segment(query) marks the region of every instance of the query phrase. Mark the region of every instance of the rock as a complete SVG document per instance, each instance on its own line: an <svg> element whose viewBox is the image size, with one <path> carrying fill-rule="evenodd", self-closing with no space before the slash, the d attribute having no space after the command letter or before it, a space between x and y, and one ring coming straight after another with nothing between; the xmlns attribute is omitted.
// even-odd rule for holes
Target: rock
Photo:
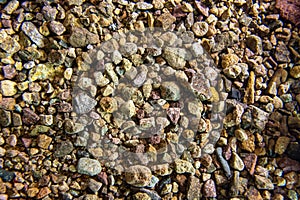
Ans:
<svg viewBox="0 0 300 200"><path fill-rule="evenodd" d="M57 21L51 21L49 25L50 30L57 35L62 35L66 30L66 29L63 24Z"/></svg>
<svg viewBox="0 0 300 200"><path fill-rule="evenodd" d="M6 149L5 149L1 147L0 148L0 157L4 157L6 153Z"/></svg>
<svg viewBox="0 0 300 200"><path fill-rule="evenodd" d="M292 77L297 79L300 78L300 65L296 65L298 66L294 66L290 71L290 74Z"/></svg>
<svg viewBox="0 0 300 200"><path fill-rule="evenodd" d="M151 200L151 197L146 193L139 192L133 195L133 200Z"/></svg>
<svg viewBox="0 0 300 200"><path fill-rule="evenodd" d="M229 67L237 64L239 60L239 58L236 54L228 53L230 54L226 54L222 56L222 59L221 64L224 69L228 68Z"/></svg>
<svg viewBox="0 0 300 200"><path fill-rule="evenodd" d="M237 170L242 171L244 168L244 164L242 160L236 152L232 152L231 161L231 167Z"/></svg>
<svg viewBox="0 0 300 200"><path fill-rule="evenodd" d="M166 176L171 174L172 173L172 169L170 168L169 164L166 163L166 164L155 165L151 168L153 172L159 176Z"/></svg>
<svg viewBox="0 0 300 200"><path fill-rule="evenodd" d="M9 3L7 4L3 10L4 11L8 14L10 15L11 14L17 9L19 5L19 1L15 0L11 0L13 1L9 1Z"/></svg>
<svg viewBox="0 0 300 200"><path fill-rule="evenodd" d="M216 153L219 161L220 161L221 165L225 172L225 175L228 177L226 178L230 178L232 176L228 162L227 163L226 159L223 158L222 152L223 152L221 147L217 147L216 149Z"/></svg>
<svg viewBox="0 0 300 200"><path fill-rule="evenodd" d="M98 160L87 158L80 158L78 162L77 169L78 173L87 175L92 176L99 174L101 171L102 170L100 162Z"/></svg>
<svg viewBox="0 0 300 200"><path fill-rule="evenodd" d="M249 104L253 104L254 102L255 84L255 75L253 71L251 71L250 74L248 81L248 82L245 93L243 100L244 103Z"/></svg>
<svg viewBox="0 0 300 200"><path fill-rule="evenodd" d="M9 111L5 111L7 110L0 109L0 125L3 127L9 126L11 123L11 112Z"/></svg>
<svg viewBox="0 0 300 200"><path fill-rule="evenodd" d="M13 172L8 171L3 169L0 169L0 178L5 182L11 182L15 177L15 173Z"/></svg>
<svg viewBox="0 0 300 200"><path fill-rule="evenodd" d="M210 197L212 198L217 197L216 187L215 186L215 182L211 179L207 180L204 184L203 189L203 193L204 197Z"/></svg>
<svg viewBox="0 0 300 200"><path fill-rule="evenodd" d="M253 123L254 127L258 129L259 131L263 131L264 130L266 125L268 121L269 115L270 114L257 107L252 105L250 105L250 109L252 110Z"/></svg>
<svg viewBox="0 0 300 200"><path fill-rule="evenodd" d="M152 176L151 170L148 168L144 166L140 165L133 165L135 166L130 166L125 172L125 180L127 183L136 187L144 187L150 184Z"/></svg>
<svg viewBox="0 0 300 200"><path fill-rule="evenodd" d="M38 47L43 48L45 45L47 39L42 35L39 32L35 25L31 22L26 21L22 23L21 30L34 42Z"/></svg>
<svg viewBox="0 0 300 200"><path fill-rule="evenodd" d="M148 10L153 8L153 5L145 2L138 2L136 5L138 9L143 10Z"/></svg>
<svg viewBox="0 0 300 200"><path fill-rule="evenodd" d="M38 146L44 149L48 149L49 146L52 140L52 138L44 134L40 135L38 137Z"/></svg>
<svg viewBox="0 0 300 200"><path fill-rule="evenodd" d="M290 53L287 47L283 41L279 41L277 46L276 49L275 53L275 57L278 62L285 63L289 63L290 61Z"/></svg>
<svg viewBox="0 0 300 200"><path fill-rule="evenodd" d="M97 181L93 179L90 179L88 185L89 189L95 193L97 193L101 188L103 184L102 183Z"/></svg>
<svg viewBox="0 0 300 200"><path fill-rule="evenodd" d="M180 159L176 159L175 161L175 165L174 170L179 174L186 173L195 174L195 169L192 164L192 163L189 162L185 160Z"/></svg>
<svg viewBox="0 0 300 200"><path fill-rule="evenodd" d="M201 189L202 185L200 182L200 179L194 176L190 176L189 181L188 189L187 194L187 199L191 199L192 200L197 199L201 199L202 197Z"/></svg>
<svg viewBox="0 0 300 200"><path fill-rule="evenodd" d="M10 79L12 79L17 75L16 68L11 65L6 65L2 67L3 73L5 78Z"/></svg>
<svg viewBox="0 0 300 200"><path fill-rule="evenodd" d="M277 154L282 155L286 150L291 140L290 138L285 136L282 136L278 138L275 145L275 153L279 153Z"/></svg>
<svg viewBox="0 0 300 200"><path fill-rule="evenodd" d="M55 153L53 154L57 157L63 157L69 154L73 151L74 148L72 142L68 140L66 141L62 141L58 147L57 146Z"/></svg>
<svg viewBox="0 0 300 200"><path fill-rule="evenodd" d="M122 47L121 45L120 51L123 56L128 57L134 55L137 51L137 45L134 43L125 43Z"/></svg>
<svg viewBox="0 0 300 200"><path fill-rule="evenodd" d="M70 5L80 6L86 1L84 0L67 0L65 1L68 5L72 6Z"/></svg>
<svg viewBox="0 0 300 200"><path fill-rule="evenodd" d="M9 98L2 97L2 101L0 98L0 108L2 108L6 110L12 111L15 110L16 100L17 99L13 98L7 97Z"/></svg>
<svg viewBox="0 0 300 200"><path fill-rule="evenodd" d="M110 97L103 97L100 101L100 105L104 112L111 113L112 113L118 109L118 104L116 100L114 98Z"/></svg>
<svg viewBox="0 0 300 200"><path fill-rule="evenodd" d="M113 51L112 56L112 60L115 65L119 65L117 64L121 63L122 59L122 55L118 50L114 50L116 51Z"/></svg>
<svg viewBox="0 0 300 200"><path fill-rule="evenodd" d="M131 100L130 100L126 102L121 105L120 109L119 109L121 113L123 116L131 118L132 117L136 114L136 108L133 101Z"/></svg>
<svg viewBox="0 0 300 200"><path fill-rule="evenodd" d="M255 149L255 137L254 135L250 133L249 135L248 133L248 140L243 141L240 145L241 149L242 149L249 152L253 152Z"/></svg>
<svg viewBox="0 0 300 200"><path fill-rule="evenodd" d="M180 90L178 86L175 82L163 82L160 88L161 90L161 94L164 99L170 101L179 101L180 97L181 97L180 94Z"/></svg>
<svg viewBox="0 0 300 200"><path fill-rule="evenodd" d="M191 82L191 88L196 96L198 96L202 102L203 101L209 99L212 97L212 92L211 92L209 80L202 74L195 73L197 74L193 74Z"/></svg>
<svg viewBox="0 0 300 200"><path fill-rule="evenodd" d="M209 27L207 23L203 21L201 22L197 22L192 25L192 30L196 36L200 37L205 36L208 31Z"/></svg>
<svg viewBox="0 0 300 200"><path fill-rule="evenodd" d="M191 47L192 54L197 58L203 55L204 54L204 50L201 44L197 43L193 43Z"/></svg>
<svg viewBox="0 0 300 200"><path fill-rule="evenodd" d="M248 139L248 137L246 131L240 128L241 129L236 129L234 133L235 133L235 136L238 140L243 142L244 141Z"/></svg>
<svg viewBox="0 0 300 200"><path fill-rule="evenodd" d="M248 38L247 36L246 43L250 50L259 55L261 55L263 50L262 46L262 42L261 38L255 35L250 35Z"/></svg>
<svg viewBox="0 0 300 200"><path fill-rule="evenodd" d="M253 153L250 153L246 155L243 160L244 162L244 164L246 168L250 174L251 175L255 174L254 173L257 160L257 155Z"/></svg>
<svg viewBox="0 0 300 200"><path fill-rule="evenodd" d="M40 117L29 108L24 108L23 110L23 114L22 119L23 123L28 124L26 125L31 125L37 123L39 121Z"/></svg>
<svg viewBox="0 0 300 200"><path fill-rule="evenodd" d="M185 49L179 48L167 47L163 49L163 52L162 57L167 61L169 65L175 69L183 69L185 67L186 63L186 53Z"/></svg>
<svg viewBox="0 0 300 200"><path fill-rule="evenodd" d="M167 110L167 114L173 124L177 124L180 117L180 108L168 108Z"/></svg>
<svg viewBox="0 0 300 200"><path fill-rule="evenodd" d="M37 199L41 199L45 197L52 192L51 191L48 187L43 187L43 189L42 187L37 195Z"/></svg>
<svg viewBox="0 0 300 200"><path fill-rule="evenodd" d="M18 91L16 85L17 87L17 83L14 82L10 80L2 80L0 84L1 84L1 92L3 96L12 96L16 94L17 92Z"/></svg>
<svg viewBox="0 0 300 200"><path fill-rule="evenodd" d="M53 65L50 63L46 63L48 64L39 64L36 66L35 66L30 70L28 80L29 78L29 81L43 80L50 79L50 80L54 78L55 74L55 70Z"/></svg>
<svg viewBox="0 0 300 200"><path fill-rule="evenodd" d="M89 96L89 95L84 92L80 92L80 93L76 95L74 99L75 105L75 112L79 114L84 114L88 113L97 105L97 101Z"/></svg>
<svg viewBox="0 0 300 200"><path fill-rule="evenodd" d="M248 199L263 200L263 199L260 193L255 187L252 186L251 185L246 193L247 200Z"/></svg>
<svg viewBox="0 0 300 200"><path fill-rule="evenodd" d="M1 29L0 32L0 48L2 49L9 54L13 54L19 51L21 48L20 44L15 40L17 39L10 37L12 36L7 35L6 31L3 29Z"/></svg>
<svg viewBox="0 0 300 200"><path fill-rule="evenodd" d="M97 34L94 34L90 32L86 29L84 28L74 27L73 29L72 27L71 34L69 40L70 44L74 47L84 47L88 45L89 44L96 44L100 42L99 37Z"/></svg>
<svg viewBox="0 0 300 200"><path fill-rule="evenodd" d="M71 68L67 68L64 72L64 78L68 80L70 80L72 76L73 72L73 69Z"/></svg>
<svg viewBox="0 0 300 200"><path fill-rule="evenodd" d="M266 177L265 177L258 175L254 175L255 179L256 186L258 189L269 190L273 190L274 188L274 186L271 180Z"/></svg>
<svg viewBox="0 0 300 200"><path fill-rule="evenodd" d="M226 48L233 45L234 43L239 41L238 36L234 33L230 31L228 32L224 32L220 34L215 35L214 38L214 42L215 40L212 50L212 52L217 52L221 51Z"/></svg>
<svg viewBox="0 0 300 200"><path fill-rule="evenodd" d="M44 16L44 17L47 21L51 21L50 23L51 25L51 22L55 20L56 17L58 12L56 8L54 7L49 6L51 5L47 5L42 8L42 12Z"/></svg>
<svg viewBox="0 0 300 200"><path fill-rule="evenodd" d="M176 17L172 16L169 12L165 12L167 13L164 13L157 18L157 20L161 23L164 30L166 30L170 28L172 24L176 21Z"/></svg>
<svg viewBox="0 0 300 200"><path fill-rule="evenodd" d="M35 187L31 188L30 187L27 191L27 193L28 197L32 198L36 196L39 192L39 189Z"/></svg>
<svg viewBox="0 0 300 200"><path fill-rule="evenodd" d="M229 78L233 78L234 79L236 78L241 74L242 70L240 66L236 64L237 65L232 65L224 69L223 70L224 74Z"/></svg>

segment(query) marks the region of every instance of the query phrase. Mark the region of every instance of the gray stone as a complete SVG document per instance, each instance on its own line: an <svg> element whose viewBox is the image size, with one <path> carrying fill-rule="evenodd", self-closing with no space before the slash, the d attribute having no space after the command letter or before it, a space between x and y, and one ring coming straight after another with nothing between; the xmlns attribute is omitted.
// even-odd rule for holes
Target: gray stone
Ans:
<svg viewBox="0 0 300 200"><path fill-rule="evenodd" d="M181 96L180 95L180 89L176 83L174 82L164 82L163 84L162 82L161 89L161 93L162 97L166 100L174 101L178 101L179 100Z"/></svg>
<svg viewBox="0 0 300 200"><path fill-rule="evenodd" d="M80 158L78 162L77 169L78 173L87 175L92 176L99 174L101 171L102 170L100 162L98 160L87 158Z"/></svg>
<svg viewBox="0 0 300 200"><path fill-rule="evenodd" d="M143 10L148 10L153 8L153 5L145 2L139 2L136 4L138 9Z"/></svg>
<svg viewBox="0 0 300 200"><path fill-rule="evenodd" d="M170 66L176 69L183 69L185 67L186 61L186 50L181 48L178 48L166 47L163 52L162 57L167 61Z"/></svg>
<svg viewBox="0 0 300 200"><path fill-rule="evenodd" d="M38 47L43 48L45 45L47 39L42 35L39 32L36 26L31 22L23 22L22 27L21 25L21 30L35 43Z"/></svg>
<svg viewBox="0 0 300 200"><path fill-rule="evenodd" d="M100 189L102 187L102 183L97 181L93 179L90 179L88 185L89 189L93 191L95 193L97 193Z"/></svg>
<svg viewBox="0 0 300 200"><path fill-rule="evenodd" d="M128 57L136 53L137 51L137 45L134 43L127 43L122 46L121 47L120 51L123 56Z"/></svg>
<svg viewBox="0 0 300 200"><path fill-rule="evenodd" d="M76 95L74 99L75 103L75 112L79 114L84 114L89 112L97 105L97 101L96 100L92 98L84 92L81 92L77 95Z"/></svg>

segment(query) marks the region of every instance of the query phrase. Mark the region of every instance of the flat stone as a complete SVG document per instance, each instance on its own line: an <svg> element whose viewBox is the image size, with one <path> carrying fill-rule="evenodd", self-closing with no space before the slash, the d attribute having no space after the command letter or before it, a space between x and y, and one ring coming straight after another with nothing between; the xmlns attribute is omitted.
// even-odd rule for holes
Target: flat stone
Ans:
<svg viewBox="0 0 300 200"><path fill-rule="evenodd" d="M31 188L30 187L27 191L27 193L28 197L32 198L36 196L39 192L39 189L35 187Z"/></svg>
<svg viewBox="0 0 300 200"><path fill-rule="evenodd" d="M252 186L251 185L246 193L247 200L248 199L263 200L263 199L260 193L255 187Z"/></svg>
<svg viewBox="0 0 300 200"><path fill-rule="evenodd" d="M195 169L192 164L192 163L189 162L185 160L180 159L176 159L175 162L175 168L174 168L177 173L179 174L186 173L195 174Z"/></svg>
<svg viewBox="0 0 300 200"><path fill-rule="evenodd" d="M89 189L93 191L95 193L97 193L101 188L103 184L102 183L97 181L93 179L90 179L88 185Z"/></svg>
<svg viewBox="0 0 300 200"><path fill-rule="evenodd" d="M77 169L78 173L87 175L92 176L99 174L101 171L102 170L100 162L98 160L87 158L80 158L78 162Z"/></svg>
<svg viewBox="0 0 300 200"><path fill-rule="evenodd" d="M3 96L12 96L16 94L17 92L18 91L16 85L17 87L17 83L13 81L9 80L2 80L0 84L1 84L1 92Z"/></svg>
<svg viewBox="0 0 300 200"><path fill-rule="evenodd" d="M79 114L85 114L91 111L97 105L97 101L89 96L89 95L84 92L80 92L80 93L76 95L74 99L75 105L75 112Z"/></svg>
<svg viewBox="0 0 300 200"><path fill-rule="evenodd" d="M26 21L25 23L24 21L21 27L21 30L35 43L38 47L43 48L45 46L46 40L42 34L40 34L36 26L31 22Z"/></svg>
<svg viewBox="0 0 300 200"><path fill-rule="evenodd" d="M279 41L277 46L276 49L275 53L275 57L278 62L285 63L289 63L290 61L290 52L287 47L283 41Z"/></svg>
<svg viewBox="0 0 300 200"><path fill-rule="evenodd" d="M136 187L144 187L150 184L152 176L151 170L148 168L144 166L140 165L136 165L129 167L125 172L125 180L127 183Z"/></svg>
<svg viewBox="0 0 300 200"><path fill-rule="evenodd" d="M265 177L258 175L254 175L255 177L255 182L258 189L269 190L273 190L274 188L274 186L271 180L266 177Z"/></svg>

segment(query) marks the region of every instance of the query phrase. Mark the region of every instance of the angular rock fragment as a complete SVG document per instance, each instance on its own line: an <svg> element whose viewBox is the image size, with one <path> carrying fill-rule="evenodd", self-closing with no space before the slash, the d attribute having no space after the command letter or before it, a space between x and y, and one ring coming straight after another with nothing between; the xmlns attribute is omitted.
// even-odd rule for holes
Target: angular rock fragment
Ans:
<svg viewBox="0 0 300 200"><path fill-rule="evenodd" d="M85 114L89 112L97 105L97 101L89 96L89 95L84 92L80 92L80 93L76 95L74 99L75 107L75 112L79 114Z"/></svg>

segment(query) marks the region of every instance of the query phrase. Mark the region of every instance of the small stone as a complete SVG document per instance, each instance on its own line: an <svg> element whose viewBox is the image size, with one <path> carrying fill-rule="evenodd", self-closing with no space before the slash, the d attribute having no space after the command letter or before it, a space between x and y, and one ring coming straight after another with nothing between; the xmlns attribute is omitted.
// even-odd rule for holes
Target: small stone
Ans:
<svg viewBox="0 0 300 200"><path fill-rule="evenodd" d="M238 140L243 142L244 141L248 139L248 137L246 131L240 128L240 129L235 130L235 132L234 132L236 137Z"/></svg>
<svg viewBox="0 0 300 200"><path fill-rule="evenodd" d="M203 55L204 54L204 50L201 44L197 43L193 43L191 47L191 50L194 56L197 58Z"/></svg>
<svg viewBox="0 0 300 200"><path fill-rule="evenodd" d="M246 168L249 172L251 176L252 175L254 174L254 173L257 160L257 155L253 153L249 153L251 154L247 154L243 160Z"/></svg>
<svg viewBox="0 0 300 200"><path fill-rule="evenodd" d="M108 113L112 113L118 109L118 105L116 100L114 98L110 97L103 97L100 101L100 105L103 110Z"/></svg>
<svg viewBox="0 0 300 200"><path fill-rule="evenodd" d="M255 53L258 53L256 54L261 55L263 50L262 47L262 42L261 38L255 35L253 35L249 36L246 40L246 43L247 45L251 50L252 51Z"/></svg>
<svg viewBox="0 0 300 200"><path fill-rule="evenodd" d="M87 175L92 176L96 175L100 173L102 169L100 164L98 160L87 158L80 158L78 162L77 169L78 173Z"/></svg>
<svg viewBox="0 0 300 200"><path fill-rule="evenodd" d="M16 68L11 65L6 65L2 67L3 73L5 78L10 79L12 79L17 75Z"/></svg>
<svg viewBox="0 0 300 200"><path fill-rule="evenodd" d="M165 163L167 164L154 165L152 168L152 171L159 176L166 176L171 174L172 173L172 169L170 168L169 164Z"/></svg>
<svg viewBox="0 0 300 200"><path fill-rule="evenodd" d="M16 100L15 98L6 98L4 97L3 99L3 96L1 101L1 97L0 100L0 108L4 108L3 109L12 111L15 110Z"/></svg>
<svg viewBox="0 0 300 200"><path fill-rule="evenodd" d="M51 21L49 25L50 30L57 35L62 35L66 30L66 29L63 24L57 21Z"/></svg>
<svg viewBox="0 0 300 200"><path fill-rule="evenodd" d="M270 114L255 106L251 105L250 104L250 108L252 111L253 123L254 127L258 129L259 131L263 131L264 130L269 118L269 116Z"/></svg>
<svg viewBox="0 0 300 200"><path fill-rule="evenodd" d="M43 189L42 187L37 195L37 199L41 199L45 197L52 192L51 191L48 187L43 187Z"/></svg>
<svg viewBox="0 0 300 200"><path fill-rule="evenodd" d="M101 188L103 184L102 183L97 181L93 179L90 179L88 185L89 189L93 191L95 193L97 193Z"/></svg>
<svg viewBox="0 0 300 200"><path fill-rule="evenodd" d="M175 69L183 69L185 67L186 63L186 53L185 49L179 48L168 47L164 48L162 56L167 61L169 65Z"/></svg>
<svg viewBox="0 0 300 200"><path fill-rule="evenodd" d="M211 179L207 180L204 184L203 189L203 193L204 197L209 197L213 198L217 197L216 189L215 184L215 182Z"/></svg>
<svg viewBox="0 0 300 200"><path fill-rule="evenodd" d="M46 38L44 38L44 36L40 34L38 30L35 25L31 22L26 21L25 23L24 21L21 27L22 31L39 47L42 48L45 46Z"/></svg>
<svg viewBox="0 0 300 200"><path fill-rule="evenodd" d="M25 124L30 125L37 123L39 121L40 117L29 108L25 108L24 107L23 112L22 120Z"/></svg>
<svg viewBox="0 0 300 200"><path fill-rule="evenodd" d="M297 79L300 78L300 65L296 65L298 66L294 66L290 71L290 74L292 77Z"/></svg>
<svg viewBox="0 0 300 200"><path fill-rule="evenodd" d="M174 101L178 101L180 98L180 90L176 83L174 82L164 82L164 84L163 82L161 86L160 90L161 88L161 93L162 97L166 100Z"/></svg>
<svg viewBox="0 0 300 200"><path fill-rule="evenodd" d="M73 72L73 69L71 68L67 68L64 72L64 78L68 80L70 80L72 76Z"/></svg>
<svg viewBox="0 0 300 200"><path fill-rule="evenodd" d="M176 159L175 162L175 168L174 168L177 173L179 174L186 173L195 174L195 169L192 164L192 163L189 162L185 160L180 159Z"/></svg>
<svg viewBox="0 0 300 200"><path fill-rule="evenodd" d="M223 151L221 147L217 147L216 150L216 152L218 159L220 162L225 172L225 174L229 179L232 176L229 165L226 159L222 157L224 156L222 155Z"/></svg>
<svg viewBox="0 0 300 200"><path fill-rule="evenodd" d="M252 186L251 185L246 193L247 200L248 199L263 200L263 199L260 193L255 187Z"/></svg>
<svg viewBox="0 0 300 200"><path fill-rule="evenodd" d="M258 189L269 190L273 190L274 188L274 186L271 180L266 177L261 176L259 175L255 175L255 182Z"/></svg>
<svg viewBox="0 0 300 200"><path fill-rule="evenodd" d="M133 200L151 200L151 197L147 194L145 193L139 192L133 195Z"/></svg>
<svg viewBox="0 0 300 200"><path fill-rule="evenodd" d="M68 140L66 141L62 141L58 147L57 146L55 153L53 154L57 157L63 157L69 154L73 151L74 148L72 142Z"/></svg>
<svg viewBox="0 0 300 200"><path fill-rule="evenodd" d="M139 2L136 4L138 9L143 10L148 10L153 8L153 5L145 2Z"/></svg>
<svg viewBox="0 0 300 200"><path fill-rule="evenodd" d="M128 57L133 55L137 52L138 48L137 50L137 45L134 43L125 43L122 47L121 45L120 51L123 56Z"/></svg>
<svg viewBox="0 0 300 200"><path fill-rule="evenodd" d="M17 83L14 82L10 80L2 80L0 84L1 84L1 92L3 96L12 96L16 94L17 92L18 91L16 85L17 87Z"/></svg>
<svg viewBox="0 0 300 200"><path fill-rule="evenodd" d="M33 188L29 188L27 191L27 193L28 197L32 198L36 196L39 192L39 189L34 187Z"/></svg>
<svg viewBox="0 0 300 200"><path fill-rule="evenodd" d="M119 65L117 64L121 63L122 59L122 54L117 50L115 50L112 54L112 60L114 64Z"/></svg>
<svg viewBox="0 0 300 200"><path fill-rule="evenodd" d="M19 1L15 0L11 0L13 1L9 1L9 2L5 7L3 10L4 11L8 14L12 14L18 7L19 5Z"/></svg>
<svg viewBox="0 0 300 200"><path fill-rule="evenodd" d="M0 157L4 157L6 153L6 150L4 148L0 147Z"/></svg>
<svg viewBox="0 0 300 200"><path fill-rule="evenodd" d="M242 171L244 168L244 164L242 160L236 152L232 152L231 161L231 167L237 170Z"/></svg>
<svg viewBox="0 0 300 200"><path fill-rule="evenodd" d="M205 22L197 22L192 25L192 30L196 36L201 37L205 35L206 35L206 34L208 31L209 27L207 23Z"/></svg>
<svg viewBox="0 0 300 200"><path fill-rule="evenodd" d="M242 70L240 66L236 64L237 65L232 65L224 69L223 70L224 74L229 78L233 78L234 79L236 78L241 74Z"/></svg>
<svg viewBox="0 0 300 200"><path fill-rule="evenodd" d="M275 53L275 57L278 62L285 63L289 63L290 61L290 52L287 47L283 41L279 41L277 46L276 49Z"/></svg>
<svg viewBox="0 0 300 200"><path fill-rule="evenodd" d="M97 105L97 101L89 96L89 95L84 92L81 92L77 95L76 95L74 99L75 103L75 111L79 114L85 114L91 111Z"/></svg>
<svg viewBox="0 0 300 200"><path fill-rule="evenodd" d="M44 149L48 149L49 146L52 140L52 138L44 134L40 135L38 137L38 146Z"/></svg>
<svg viewBox="0 0 300 200"><path fill-rule="evenodd" d="M9 126L11 123L11 112L1 109L0 110L0 125L3 127Z"/></svg>
<svg viewBox="0 0 300 200"><path fill-rule="evenodd" d="M230 54L226 54L222 56L222 59L221 63L223 68L225 69L233 65L236 65L238 62L239 61L239 57L235 54L229 53Z"/></svg>
<svg viewBox="0 0 300 200"><path fill-rule="evenodd" d="M278 138L275 145L275 153L279 153L277 154L282 155L286 150L291 140L290 138L285 136L282 136Z"/></svg>
<svg viewBox="0 0 300 200"><path fill-rule="evenodd" d="M88 45L89 44L96 44L100 42L99 37L98 35L90 32L86 29L84 28L74 27L73 29L72 27L71 34L69 40L70 44L74 47L84 47Z"/></svg>
<svg viewBox="0 0 300 200"><path fill-rule="evenodd" d="M294 190L288 190L288 198L294 200L298 200L298 195L296 191Z"/></svg>
<svg viewBox="0 0 300 200"><path fill-rule="evenodd" d="M166 30L170 28L172 24L176 21L176 17L172 16L169 12L165 13L164 13L157 18L157 20L161 23L164 30Z"/></svg>
<svg viewBox="0 0 300 200"><path fill-rule="evenodd" d="M192 200L197 199L201 199L202 195L201 190L202 184L200 183L200 179L194 176L190 176L188 189L187 194L187 199L191 199Z"/></svg>
<svg viewBox="0 0 300 200"><path fill-rule="evenodd" d="M12 172L2 169L0 169L0 178L5 182L10 182L14 179L15 175L15 174L16 173Z"/></svg>
<svg viewBox="0 0 300 200"><path fill-rule="evenodd" d="M151 170L148 168L144 166L140 165L136 165L129 167L125 172L125 180L127 183L136 187L144 187L150 184L152 176Z"/></svg>

